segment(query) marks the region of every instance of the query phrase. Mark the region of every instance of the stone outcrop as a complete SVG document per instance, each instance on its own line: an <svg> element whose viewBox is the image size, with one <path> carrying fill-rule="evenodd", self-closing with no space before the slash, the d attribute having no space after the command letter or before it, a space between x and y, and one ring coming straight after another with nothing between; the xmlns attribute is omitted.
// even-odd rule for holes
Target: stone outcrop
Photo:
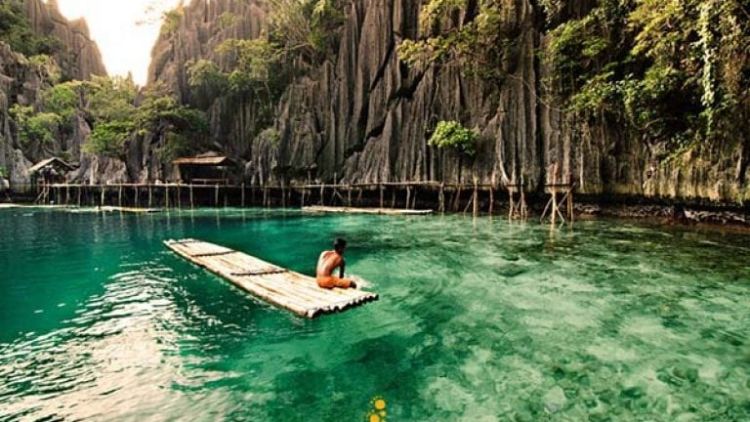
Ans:
<svg viewBox="0 0 750 422"><path fill-rule="evenodd" d="M341 31L338 53L307 76L292 82L277 107L277 117L273 127L280 140L271 143L254 124L251 109L227 109L227 100L219 97L210 109L214 137L228 153L247 161L246 172L251 180L277 182L279 178L305 177L310 169L316 169L314 177L324 181L340 180L354 182L422 180L469 181L476 175L482 183L524 183L528 191L539 191L552 180L551 164L557 164L556 181L573 181L582 193L667 198L737 204L750 197L750 175L747 170L750 145L724 145L707 154L687 153L664 164L659 147L645 145L637 135L605 121L590 125L564 113L553 94L542 86L548 74L537 53L546 43L538 4L529 0L506 0L503 26L517 38L507 49L503 66L508 76L502 84L493 86L464 75L451 67L410 69L398 60L395 48L401 39L416 37L421 2L408 0L352 0L346 11L346 21ZM234 0L195 0L184 10L184 17L176 33L162 36L155 48L150 81L162 81L173 87L185 101L191 100L183 65L192 59L205 58L220 60L212 49L225 38L253 38L262 30L264 11L257 3ZM477 159L471 163L426 145L429 134L439 120L457 119L482 134ZM220 28L220 16L228 11L240 16L242 25ZM570 7L581 14L592 5L580 0Z"/></svg>
<svg viewBox="0 0 750 422"><path fill-rule="evenodd" d="M11 118L9 111L12 105L20 101L24 104L35 102L44 83L43 78L29 63L24 56L11 50L7 44L0 42L0 167L4 169L13 185L18 185L28 182L27 170L32 164L20 145L16 140L14 129L14 123Z"/></svg>
<svg viewBox="0 0 750 422"><path fill-rule="evenodd" d="M65 76L69 79L86 80L92 75L105 76L107 73L98 46L90 37L88 26L84 19L68 20L59 11L57 0L49 0L45 3L41 0L24 0L25 11L32 28L37 34L50 36L60 40L60 48L55 52L54 57L63 70Z"/></svg>
<svg viewBox="0 0 750 422"><path fill-rule="evenodd" d="M239 0L224 0L218 1L196 0L176 12L179 17L179 21L175 28L164 28L152 51L152 60L149 71L149 84L162 83L175 92L184 103L195 103L188 84L187 68L190 62L199 59L207 59L218 63L221 68L227 68L229 58L215 51L223 42L230 39L251 39L259 37L266 27L267 14L262 2ZM244 99L218 98L207 108L212 136L220 148L230 155L237 157L245 157L249 154L250 138L258 134L262 128L257 121L258 117L252 98Z"/></svg>
<svg viewBox="0 0 750 422"><path fill-rule="evenodd" d="M15 104L34 106L39 104L42 90L50 84L50 78L40 66L32 64L28 58L14 51L6 44L0 41L0 167L4 168L14 186L18 189L30 182L27 170L33 162L54 155L61 155L73 161L80 161L84 164L99 162L98 158L87 155L81 149L91 130L87 121L81 116L77 116L72 135L63 139L58 139L45 146L24 145L18 138L17 129L9 113L10 108ZM25 12L33 30L39 34L57 38L59 47L53 54L65 78L85 80L94 75L107 75L96 43L90 39L86 23L81 19L73 21L66 20L59 11L56 1L24 0Z"/></svg>

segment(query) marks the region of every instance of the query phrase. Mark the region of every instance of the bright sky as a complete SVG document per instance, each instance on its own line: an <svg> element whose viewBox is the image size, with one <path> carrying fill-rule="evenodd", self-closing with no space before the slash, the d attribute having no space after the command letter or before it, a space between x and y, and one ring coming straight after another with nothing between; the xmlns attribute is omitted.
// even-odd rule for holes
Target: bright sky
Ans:
<svg viewBox="0 0 750 422"><path fill-rule="evenodd" d="M131 72L136 83L142 85L146 83L151 50L159 33L160 19L161 13L176 6L179 0L58 0L61 12L69 19L84 17L88 24L92 37L98 44L109 75L126 75Z"/></svg>

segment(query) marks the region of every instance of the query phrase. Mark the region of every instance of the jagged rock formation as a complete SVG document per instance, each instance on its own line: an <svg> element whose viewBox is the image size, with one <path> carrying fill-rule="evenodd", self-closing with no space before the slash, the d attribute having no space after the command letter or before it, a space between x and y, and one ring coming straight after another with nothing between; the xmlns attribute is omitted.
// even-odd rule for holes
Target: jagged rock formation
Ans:
<svg viewBox="0 0 750 422"><path fill-rule="evenodd" d="M38 87L41 82L36 74L32 73L27 65L26 59L21 55L12 51L7 44L0 43L0 166L8 171L8 177L12 183L22 183L26 178L26 169L31 165L20 150L14 147L14 135L11 129L11 119L9 115L9 110L12 101L16 101L12 96L29 96L34 97L38 91Z"/></svg>
<svg viewBox="0 0 750 422"><path fill-rule="evenodd" d="M530 0L507 0L503 25L518 38L506 54L505 70L510 74L501 86L489 86L452 68L409 69L398 59L395 48L401 39L416 36L421 1L400 0L353 0L349 6L337 56L325 61L314 73L291 84L278 106L275 126L281 142L271 142L259 133L248 110L227 110L225 99L218 99L210 110L216 140L225 144L225 151L248 160L248 176L254 180L275 181L304 176L307 170L316 167L319 180L331 181L335 175L344 181L365 182L415 180L471 180L475 174L482 182L526 183L527 190L538 191L553 178L549 170L554 162L558 165L557 181L574 181L584 193L719 201L736 204L750 197L750 175L747 170L750 145L723 145L708 156L686 155L663 165L657 159L662 151L650 149L634 134L604 123L594 126L575 120L561 109L550 88L543 87L547 72L537 53L546 43L538 5ZM212 48L226 38L257 36L263 25L263 10L253 2L195 0L185 9L184 18L174 35L162 36L154 50L151 80L167 82L186 101L190 95L183 64L194 58L216 58ZM453 155L430 148L426 141L436 122L456 118L483 134L478 156L474 163L461 162ZM220 29L219 17L228 10L242 17L243 25ZM588 1L568 2L572 13L581 13L591 6Z"/></svg>
<svg viewBox="0 0 750 422"><path fill-rule="evenodd" d="M160 82L164 83L186 103L192 102L190 89L188 85L187 66L190 61L200 59L209 59L226 68L228 58L216 52L217 47L228 39L252 39L260 36L266 25L266 12L262 4L254 1L233 0L213 1L197 0L182 9L178 27L171 31L163 30L152 52L152 61L149 71L149 84ZM226 98L218 98L210 107L209 111L213 136L231 155L242 156L247 152L248 144L245 137L258 133L255 110L250 105L251 101L237 103Z"/></svg>
<svg viewBox="0 0 750 422"><path fill-rule="evenodd" d="M105 76L107 73L97 44L90 38L88 26L84 18L68 21L59 10L57 0L49 0L45 3L41 0L24 0L25 11L33 30L38 34L56 37L60 42L60 48L55 52L54 57L63 70L66 79L87 80L92 75Z"/></svg>
<svg viewBox="0 0 750 422"><path fill-rule="evenodd" d="M38 67L29 62L28 58L14 51L6 44L0 41L0 164L9 174L9 178L15 187L19 187L29 182L27 170L31 163L52 155L65 155L75 160L90 162L98 160L83 153L81 148L91 130L88 123L81 116L77 116L72 136L65 139L58 139L50 145L46 145L44 150L31 149L19 142L14 124L8 112L12 104L31 105L38 104L42 91L50 82L48 76ZM96 43L90 39L85 21L81 19L69 22L59 12L56 1L52 0L45 4L40 0L24 0L25 12L33 30L42 35L53 36L59 40L59 48L53 54L65 78L85 80L94 75L107 75Z"/></svg>

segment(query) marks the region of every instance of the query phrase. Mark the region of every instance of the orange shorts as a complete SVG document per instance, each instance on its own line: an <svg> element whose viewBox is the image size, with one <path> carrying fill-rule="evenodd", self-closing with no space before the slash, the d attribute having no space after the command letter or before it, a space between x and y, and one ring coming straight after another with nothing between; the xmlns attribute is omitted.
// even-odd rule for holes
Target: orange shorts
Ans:
<svg viewBox="0 0 750 422"><path fill-rule="evenodd" d="M347 288L351 287L351 280L347 279L343 279L335 276L318 276L317 279L318 286L324 288L331 289L335 287L343 288Z"/></svg>

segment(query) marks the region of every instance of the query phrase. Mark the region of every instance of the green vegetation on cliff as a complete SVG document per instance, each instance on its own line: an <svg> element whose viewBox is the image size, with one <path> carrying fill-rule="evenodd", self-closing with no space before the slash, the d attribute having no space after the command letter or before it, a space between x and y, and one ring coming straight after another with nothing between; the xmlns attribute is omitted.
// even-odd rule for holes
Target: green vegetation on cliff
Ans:
<svg viewBox="0 0 750 422"><path fill-rule="evenodd" d="M437 124L434 132L428 142L429 145L442 149L449 149L469 157L473 157L476 153L476 145L478 138L477 134L472 130L466 128L457 121L442 121Z"/></svg>
<svg viewBox="0 0 750 422"><path fill-rule="evenodd" d="M9 110L16 124L20 141L26 147L44 147L56 140L63 140L72 136L81 121L91 126L91 133L84 145L85 152L124 159L126 155L126 145L129 140L151 136L159 140L158 150L166 160L179 154L196 152L203 143L208 131L208 124L203 113L182 105L171 95L159 86L141 92L130 77L94 77L89 81L69 81L48 86L41 92L41 100L34 106L15 105Z"/></svg>
<svg viewBox="0 0 750 422"><path fill-rule="evenodd" d="M746 24L750 16L750 2L735 0L691 0L666 2L653 0L624 1L604 0L583 17L563 21L553 30L549 50L549 58L552 65L554 82L573 110L591 118L602 116L613 118L641 133L646 142L663 141L675 148L681 148L746 138L750 104L750 27Z"/></svg>
<svg viewBox="0 0 750 422"><path fill-rule="evenodd" d="M29 57L41 54L50 54L54 51L59 48L59 40L52 37L38 35L34 33L28 21L23 12L23 2L19 0L3 0L0 4L0 40L8 43L13 50Z"/></svg>
<svg viewBox="0 0 750 422"><path fill-rule="evenodd" d="M548 35L538 54L551 70L546 82L549 92L560 99L574 118L583 121L612 121L637 134L645 143L665 145L668 153L696 147L709 147L715 142L750 142L750 24L750 0L689 0L673 1L651 0L601 0L582 13L574 15L568 1L548 0L541 3L546 16L545 24ZM495 0L472 2L465 0L431 0L423 6L419 39L402 41L399 47L400 58L413 65L455 63L465 70L499 81L508 76L504 71L504 52L516 42L517 32L503 24L502 15L506 2Z"/></svg>

